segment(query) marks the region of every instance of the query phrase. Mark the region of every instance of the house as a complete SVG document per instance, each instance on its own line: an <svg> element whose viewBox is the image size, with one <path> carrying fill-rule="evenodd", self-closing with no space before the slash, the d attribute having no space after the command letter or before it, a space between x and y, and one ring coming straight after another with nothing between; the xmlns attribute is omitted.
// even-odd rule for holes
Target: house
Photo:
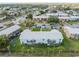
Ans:
<svg viewBox="0 0 79 59"><path fill-rule="evenodd" d="M69 21L71 19L68 17L57 17L61 20L59 21Z"/></svg>
<svg viewBox="0 0 79 59"><path fill-rule="evenodd" d="M73 24L69 24L67 23L65 24L64 25L64 26L68 26L74 28L79 28L79 23L75 24L77 23Z"/></svg>
<svg viewBox="0 0 79 59"><path fill-rule="evenodd" d="M39 31L33 32L35 31L30 31L29 29L25 29L21 34L20 36L20 40L21 44L45 44L49 45L54 44L58 44L62 43L63 39L63 37L61 33L62 32L58 32L60 31L54 29L50 31Z"/></svg>
<svg viewBox="0 0 79 59"><path fill-rule="evenodd" d="M38 11L34 11L33 15L39 15L41 13Z"/></svg>
<svg viewBox="0 0 79 59"><path fill-rule="evenodd" d="M75 28L67 26L64 26L63 29L66 34L67 37L70 38L75 39L79 39L79 28Z"/></svg>
<svg viewBox="0 0 79 59"><path fill-rule="evenodd" d="M48 24L35 24L31 27L36 28L50 28L50 25Z"/></svg>
<svg viewBox="0 0 79 59"><path fill-rule="evenodd" d="M0 36L3 35L5 35L9 37L18 35L20 31L19 28L20 30L20 26L16 25L14 25L1 31L0 32Z"/></svg>
<svg viewBox="0 0 79 59"><path fill-rule="evenodd" d="M70 16L70 20L79 20L79 16Z"/></svg>
<svg viewBox="0 0 79 59"><path fill-rule="evenodd" d="M64 21L75 20L79 20L79 16L68 16L66 17L58 17L59 19Z"/></svg>
<svg viewBox="0 0 79 59"><path fill-rule="evenodd" d="M0 23L0 28L3 28L4 24L2 23Z"/></svg>
<svg viewBox="0 0 79 59"><path fill-rule="evenodd" d="M7 17L5 16L4 16L0 18L0 22L1 22Z"/></svg>
<svg viewBox="0 0 79 59"><path fill-rule="evenodd" d="M11 21L15 24L19 24L25 21L27 16L21 16L17 18L16 19L16 20Z"/></svg>
<svg viewBox="0 0 79 59"><path fill-rule="evenodd" d="M6 26L2 23L0 23L0 31L6 28L8 26Z"/></svg>
<svg viewBox="0 0 79 59"><path fill-rule="evenodd" d="M74 28L79 28L79 24L72 24L71 26Z"/></svg>
<svg viewBox="0 0 79 59"><path fill-rule="evenodd" d="M40 21L44 21L48 20L48 16L44 15L41 15L37 16L33 16L33 20Z"/></svg>
<svg viewBox="0 0 79 59"><path fill-rule="evenodd" d="M16 21L18 22L22 22L26 20L26 16L21 16L17 18Z"/></svg>
<svg viewBox="0 0 79 59"><path fill-rule="evenodd" d="M51 24L51 29L58 29L58 31L61 27L61 25L59 24Z"/></svg>
<svg viewBox="0 0 79 59"><path fill-rule="evenodd" d="M68 14L63 12L59 12L55 13L48 13L45 15L50 16L55 16L60 17L64 17L68 16Z"/></svg>
<svg viewBox="0 0 79 59"><path fill-rule="evenodd" d="M79 16L78 11L76 10L68 10L64 12L67 12L65 13L75 16Z"/></svg>
<svg viewBox="0 0 79 59"><path fill-rule="evenodd" d="M58 13L48 13L45 15L50 16L58 16Z"/></svg>

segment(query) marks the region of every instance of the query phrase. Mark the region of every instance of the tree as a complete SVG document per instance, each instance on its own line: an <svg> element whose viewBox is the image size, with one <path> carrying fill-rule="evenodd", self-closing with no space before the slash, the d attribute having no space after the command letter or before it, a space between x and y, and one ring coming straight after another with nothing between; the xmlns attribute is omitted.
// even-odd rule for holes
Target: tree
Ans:
<svg viewBox="0 0 79 59"><path fill-rule="evenodd" d="M26 21L26 27L30 27L34 25L35 23L36 22L29 20L31 21Z"/></svg>
<svg viewBox="0 0 79 59"><path fill-rule="evenodd" d="M44 11L40 11L40 14L44 14L45 12Z"/></svg>
<svg viewBox="0 0 79 59"><path fill-rule="evenodd" d="M0 48L7 46L6 45L6 37L4 36L0 36Z"/></svg>
<svg viewBox="0 0 79 59"><path fill-rule="evenodd" d="M20 23L21 28L20 31L23 31L26 27L26 23L24 22L22 23Z"/></svg>
<svg viewBox="0 0 79 59"><path fill-rule="evenodd" d="M49 16L48 21L46 22L51 23L59 23L59 19L55 16Z"/></svg>
<svg viewBox="0 0 79 59"><path fill-rule="evenodd" d="M7 38L5 35L1 35L3 36L0 36L0 50L1 52L5 52L8 51L8 47L7 49L8 45Z"/></svg>
<svg viewBox="0 0 79 59"><path fill-rule="evenodd" d="M27 17L32 20L33 19L33 15L32 14L28 14Z"/></svg>
<svg viewBox="0 0 79 59"><path fill-rule="evenodd" d="M66 10L71 10L71 8L69 7L67 7L62 9Z"/></svg>
<svg viewBox="0 0 79 59"><path fill-rule="evenodd" d="M63 9L62 5L58 5L57 4L56 9L60 10L64 10Z"/></svg>
<svg viewBox="0 0 79 59"><path fill-rule="evenodd" d="M25 22L21 23L20 22L21 30L23 30L27 27L29 27L29 28L35 24L36 23L32 20L28 19L28 21L23 21Z"/></svg>
<svg viewBox="0 0 79 59"><path fill-rule="evenodd" d="M71 11L67 14L73 15L73 12Z"/></svg>
<svg viewBox="0 0 79 59"><path fill-rule="evenodd" d="M4 12L3 10L2 15L5 16L9 15L5 10Z"/></svg>

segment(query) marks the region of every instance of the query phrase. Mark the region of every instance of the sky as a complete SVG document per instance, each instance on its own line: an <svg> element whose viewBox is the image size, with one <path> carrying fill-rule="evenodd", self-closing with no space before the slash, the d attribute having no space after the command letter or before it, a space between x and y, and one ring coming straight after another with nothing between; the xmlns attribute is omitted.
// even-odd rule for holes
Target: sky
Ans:
<svg viewBox="0 0 79 59"><path fill-rule="evenodd" d="M79 3L79 0L0 0L0 4L3 3Z"/></svg>

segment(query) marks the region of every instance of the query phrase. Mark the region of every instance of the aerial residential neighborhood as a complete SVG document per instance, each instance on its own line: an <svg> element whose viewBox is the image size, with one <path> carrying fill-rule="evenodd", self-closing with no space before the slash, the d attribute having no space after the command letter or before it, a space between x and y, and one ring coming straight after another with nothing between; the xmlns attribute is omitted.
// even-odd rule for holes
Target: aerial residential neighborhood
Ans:
<svg viewBox="0 0 79 59"><path fill-rule="evenodd" d="M79 4L71 3L53 3L51 4L0 4L0 55L3 56L79 56Z"/></svg>

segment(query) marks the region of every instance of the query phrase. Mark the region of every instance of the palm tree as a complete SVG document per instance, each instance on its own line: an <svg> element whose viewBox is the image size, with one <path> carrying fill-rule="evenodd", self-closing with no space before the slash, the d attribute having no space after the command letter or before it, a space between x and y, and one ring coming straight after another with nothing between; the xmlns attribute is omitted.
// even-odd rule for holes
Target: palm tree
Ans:
<svg viewBox="0 0 79 59"><path fill-rule="evenodd" d="M32 14L28 14L27 17L32 20L33 19L33 15Z"/></svg>

